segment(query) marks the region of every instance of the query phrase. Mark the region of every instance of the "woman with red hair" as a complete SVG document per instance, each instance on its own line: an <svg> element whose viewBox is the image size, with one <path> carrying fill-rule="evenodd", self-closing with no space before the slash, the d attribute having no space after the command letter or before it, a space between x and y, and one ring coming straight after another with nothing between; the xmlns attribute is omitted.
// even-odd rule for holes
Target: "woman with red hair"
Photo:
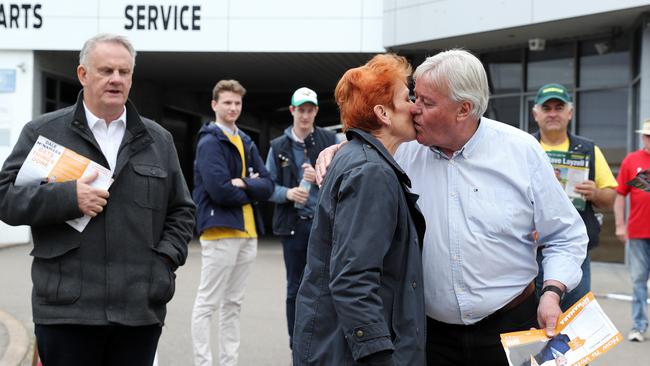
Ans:
<svg viewBox="0 0 650 366"><path fill-rule="evenodd" d="M329 169L321 191L308 246L307 263L297 299L293 344L293 365L425 365L425 323L421 255L421 245L424 232L424 220L416 205L417 196L409 192L410 180L392 157L400 143L415 139L407 81L412 69L404 57L388 54L375 56L365 65L347 71L336 86L335 95L348 141L338 152Z"/></svg>

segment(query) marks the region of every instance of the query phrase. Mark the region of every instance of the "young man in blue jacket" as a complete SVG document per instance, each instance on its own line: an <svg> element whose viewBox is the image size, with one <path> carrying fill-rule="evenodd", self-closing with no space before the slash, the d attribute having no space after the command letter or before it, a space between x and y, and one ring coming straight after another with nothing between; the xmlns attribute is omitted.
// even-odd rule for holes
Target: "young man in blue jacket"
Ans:
<svg viewBox="0 0 650 366"><path fill-rule="evenodd" d="M294 325L296 297L306 263L307 247L319 190L315 182L315 172L313 166L320 152L325 148L337 142L336 135L332 132L314 125L318 109L317 94L309 88L301 87L293 93L289 110L293 119L293 124L287 127L282 135L272 140L266 163L268 169L275 184L274 192L270 199L275 205L273 219L273 232L281 238L283 249L287 280L286 311L289 339L291 346Z"/></svg>
<svg viewBox="0 0 650 366"><path fill-rule="evenodd" d="M200 129L194 168L194 183L193 199L197 205L197 228L202 248L202 271L192 316L192 330L194 361L195 366L211 366L210 331L211 318L215 310L220 308L219 362L221 366L237 365L239 342L239 317L246 282L256 255L258 234L263 234L263 226L257 202L267 200L273 192L273 183L254 143L249 136L237 128L236 122L241 113L243 97L246 91L237 80L220 80L214 88L211 105L216 117L215 121L206 124Z"/></svg>

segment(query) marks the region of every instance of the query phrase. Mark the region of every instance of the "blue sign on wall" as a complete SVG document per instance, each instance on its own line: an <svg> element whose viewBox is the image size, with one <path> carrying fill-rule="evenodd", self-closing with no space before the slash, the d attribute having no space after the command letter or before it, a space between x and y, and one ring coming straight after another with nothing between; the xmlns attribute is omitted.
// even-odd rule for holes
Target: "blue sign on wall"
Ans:
<svg viewBox="0 0 650 366"><path fill-rule="evenodd" d="M0 93L11 93L15 92L16 82L16 69L0 69Z"/></svg>

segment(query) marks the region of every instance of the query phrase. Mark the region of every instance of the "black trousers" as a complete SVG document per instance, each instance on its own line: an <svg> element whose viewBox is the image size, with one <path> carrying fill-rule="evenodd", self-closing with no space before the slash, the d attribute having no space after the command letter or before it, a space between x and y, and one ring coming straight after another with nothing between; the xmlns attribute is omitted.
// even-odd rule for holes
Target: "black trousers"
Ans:
<svg viewBox="0 0 650 366"><path fill-rule="evenodd" d="M35 332L40 358L44 366L151 366L155 357L155 353L162 328L158 325L143 326L135 327L115 325L103 326L69 325L47 325L35 324Z"/></svg>
<svg viewBox="0 0 650 366"><path fill-rule="evenodd" d="M286 312L288 331L290 339L289 343L292 348L293 331L295 320L295 302L306 264L307 248L312 223L311 219L306 220L298 219L296 223L295 232L293 236L282 236L281 240L283 247L283 252L286 271L287 284L286 303Z"/></svg>
<svg viewBox="0 0 650 366"><path fill-rule="evenodd" d="M498 311L477 323L470 325L460 325L443 323L427 317L427 365L432 366L468 366L472 365L491 366L508 366L508 362L500 340L500 333L527 330L537 326L537 312L538 300L533 293L519 305L507 311Z"/></svg>

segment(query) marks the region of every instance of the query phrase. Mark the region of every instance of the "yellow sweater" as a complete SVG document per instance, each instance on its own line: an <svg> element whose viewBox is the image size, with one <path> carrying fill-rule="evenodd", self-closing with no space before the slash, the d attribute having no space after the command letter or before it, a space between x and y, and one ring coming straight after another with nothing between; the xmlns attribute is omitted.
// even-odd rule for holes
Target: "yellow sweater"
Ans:
<svg viewBox="0 0 650 366"><path fill-rule="evenodd" d="M244 231L225 227L215 227L206 229L201 235L200 239L205 240L213 240L229 238L256 238L257 236L253 209L251 204L246 204L242 206L244 222ZM242 169L241 178L246 177L246 164L242 139L238 134L231 135L224 131L226 135L239 151L242 162Z"/></svg>

